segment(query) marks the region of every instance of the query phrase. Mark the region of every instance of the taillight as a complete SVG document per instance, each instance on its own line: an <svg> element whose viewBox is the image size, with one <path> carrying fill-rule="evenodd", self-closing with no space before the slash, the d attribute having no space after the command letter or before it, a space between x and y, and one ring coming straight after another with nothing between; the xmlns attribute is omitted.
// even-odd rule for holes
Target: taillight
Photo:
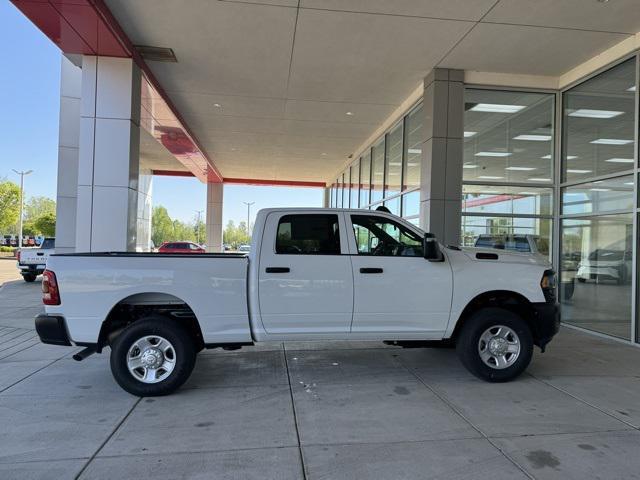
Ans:
<svg viewBox="0 0 640 480"><path fill-rule="evenodd" d="M57 281L54 272L47 270L43 272L42 288L43 296L43 303L46 305L60 305L60 298Z"/></svg>
<svg viewBox="0 0 640 480"><path fill-rule="evenodd" d="M19 263L20 261L20 257L21 253L20 250L16 250L16 258Z"/></svg>

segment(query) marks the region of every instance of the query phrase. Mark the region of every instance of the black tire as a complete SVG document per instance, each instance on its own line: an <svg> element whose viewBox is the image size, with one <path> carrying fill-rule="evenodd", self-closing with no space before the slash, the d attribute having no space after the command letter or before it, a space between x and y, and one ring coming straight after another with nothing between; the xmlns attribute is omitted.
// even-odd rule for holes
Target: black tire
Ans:
<svg viewBox="0 0 640 480"><path fill-rule="evenodd" d="M528 366L531 360L533 352L533 338L529 326L520 316L508 310L494 307L489 307L478 310L466 321L457 339L456 346L458 357L467 370L478 378L491 382L507 382L519 376ZM498 326L505 326L512 330L518 337L520 345L520 353L512 364L504 368L500 369L489 366L482 360L479 350L480 337L489 329Z"/></svg>
<svg viewBox="0 0 640 480"><path fill-rule="evenodd" d="M32 273L27 273L29 274L24 274L22 275L25 282L31 283L35 281L37 277L37 275Z"/></svg>
<svg viewBox="0 0 640 480"><path fill-rule="evenodd" d="M196 348L194 339L184 328L174 321L159 315L154 315L138 320L131 324L120 334L116 338L111 347L110 363L112 374L119 385L126 391L137 396L160 396L172 393L185 383L194 368L196 356ZM165 339L172 345L175 353L175 365L169 375L163 380L156 383L146 383L139 380L130 372L127 363L127 358L130 349L137 340L150 335L156 335Z"/></svg>
<svg viewBox="0 0 640 480"><path fill-rule="evenodd" d="M585 283L586 281L587 280L583 278L579 278L577 279L579 283Z"/></svg>

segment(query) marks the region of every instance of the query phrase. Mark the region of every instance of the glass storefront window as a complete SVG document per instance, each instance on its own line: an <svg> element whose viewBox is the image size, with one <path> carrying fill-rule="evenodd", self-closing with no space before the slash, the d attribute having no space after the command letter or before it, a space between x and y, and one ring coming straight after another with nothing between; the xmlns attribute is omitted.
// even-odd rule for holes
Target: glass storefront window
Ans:
<svg viewBox="0 0 640 480"><path fill-rule="evenodd" d="M370 203L369 195L370 193L370 180L371 158L370 150L368 150L363 155L360 160L361 167L360 182L360 201L359 205L361 209L362 208Z"/></svg>
<svg viewBox="0 0 640 480"><path fill-rule="evenodd" d="M391 213L395 215L400 216L400 198L399 196L389 200L384 201L384 206L388 208Z"/></svg>
<svg viewBox="0 0 640 480"><path fill-rule="evenodd" d="M521 187L506 186L463 185L462 213L491 214L534 215L553 215L552 200L552 190L547 188Z"/></svg>
<svg viewBox="0 0 640 480"><path fill-rule="evenodd" d="M563 94L563 181L578 181L591 177L621 172L633 169L634 161L635 63L635 59L631 59L582 83Z"/></svg>
<svg viewBox="0 0 640 480"><path fill-rule="evenodd" d="M385 152L385 140L383 136L372 148L372 164L371 187L371 202L377 202L383 199L384 172Z"/></svg>
<svg viewBox="0 0 640 480"><path fill-rule="evenodd" d="M631 210L633 207L633 195L634 185L632 176L625 176L615 178L590 182L570 187L564 188L562 192L562 210L564 215L575 214L584 214L603 213L624 210Z"/></svg>
<svg viewBox="0 0 640 480"><path fill-rule="evenodd" d="M401 188L402 161L403 153L403 125L401 121L397 126L392 129L387 135L386 144L385 169L385 189L384 194L385 198L398 194Z"/></svg>
<svg viewBox="0 0 640 480"><path fill-rule="evenodd" d="M351 172L351 179L350 202L350 208L358 208L359 192L360 181L359 183L360 175L360 162L356 161L350 168Z"/></svg>
<svg viewBox="0 0 640 480"><path fill-rule="evenodd" d="M340 178L339 199L338 197L339 208L344 208L344 189L345 185L344 184L345 178L345 174L343 173Z"/></svg>
<svg viewBox="0 0 640 480"><path fill-rule="evenodd" d="M516 217L499 217L462 215L461 237L463 246L473 246L504 249L537 254L549 259L551 252L551 242L552 220L544 218Z"/></svg>
<svg viewBox="0 0 640 480"><path fill-rule="evenodd" d="M344 200L344 208L350 208L350 199L351 185L352 187L351 180L351 168L348 168L345 173L345 187L344 194L345 196L343 202Z"/></svg>
<svg viewBox="0 0 640 480"><path fill-rule="evenodd" d="M402 200L402 217L413 217L419 215L420 203L420 191L414 191L403 195Z"/></svg>
<svg viewBox="0 0 640 480"><path fill-rule="evenodd" d="M562 224L562 240L560 288L563 321L588 329L630 340L631 320L631 285L633 238L632 213L617 215L608 215L575 219L563 219Z"/></svg>
<svg viewBox="0 0 640 480"><path fill-rule="evenodd" d="M553 180L554 110L554 95L528 92L486 90L482 89L465 89L463 181L514 183L552 184Z"/></svg>
<svg viewBox="0 0 640 480"><path fill-rule="evenodd" d="M420 173L422 158L422 143L424 139L424 130L423 113L422 104L407 115L405 122L405 160L403 174L403 190L420 186Z"/></svg>

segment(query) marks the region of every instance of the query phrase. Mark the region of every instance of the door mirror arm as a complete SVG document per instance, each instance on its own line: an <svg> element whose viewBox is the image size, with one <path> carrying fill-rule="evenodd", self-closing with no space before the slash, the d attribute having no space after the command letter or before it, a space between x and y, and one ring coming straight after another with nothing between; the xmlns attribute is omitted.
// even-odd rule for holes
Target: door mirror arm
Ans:
<svg viewBox="0 0 640 480"><path fill-rule="evenodd" d="M444 255L440 249L438 242L434 235L430 233L426 233L423 239L423 253L425 259L431 262L440 262L444 261Z"/></svg>

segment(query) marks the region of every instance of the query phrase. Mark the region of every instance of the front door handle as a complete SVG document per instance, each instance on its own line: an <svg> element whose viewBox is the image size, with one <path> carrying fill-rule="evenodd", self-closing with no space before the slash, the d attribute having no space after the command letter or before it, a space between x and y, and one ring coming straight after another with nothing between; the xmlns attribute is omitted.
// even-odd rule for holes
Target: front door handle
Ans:
<svg viewBox="0 0 640 480"><path fill-rule="evenodd" d="M290 272L290 268L288 267L266 267L265 272L268 273L288 273Z"/></svg>
<svg viewBox="0 0 640 480"><path fill-rule="evenodd" d="M360 268L360 273L363 274L379 274L383 273L383 269L381 268Z"/></svg>

